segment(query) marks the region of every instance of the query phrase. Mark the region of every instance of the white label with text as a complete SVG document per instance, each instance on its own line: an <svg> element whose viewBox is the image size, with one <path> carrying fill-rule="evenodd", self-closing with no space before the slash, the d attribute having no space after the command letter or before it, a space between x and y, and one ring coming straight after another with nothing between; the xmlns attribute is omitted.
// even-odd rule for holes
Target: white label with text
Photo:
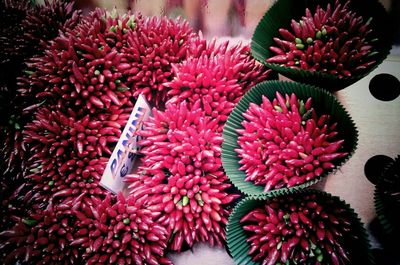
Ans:
<svg viewBox="0 0 400 265"><path fill-rule="evenodd" d="M143 122L146 121L151 114L151 110L149 105L145 98L141 95L140 95L133 109L128 121L114 150L108 162L105 170L102 176L100 183L102 186L114 193L123 192L125 187L123 180L124 177L137 167L137 163L136 159L138 150L137 144L139 136L137 135L137 131L141 130L143 126Z"/></svg>

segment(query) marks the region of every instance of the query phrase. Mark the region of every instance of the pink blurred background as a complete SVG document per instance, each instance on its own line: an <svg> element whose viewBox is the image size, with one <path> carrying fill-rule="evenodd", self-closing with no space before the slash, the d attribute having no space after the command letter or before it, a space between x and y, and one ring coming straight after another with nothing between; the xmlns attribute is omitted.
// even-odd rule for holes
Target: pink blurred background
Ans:
<svg viewBox="0 0 400 265"><path fill-rule="evenodd" d="M79 8L83 9L86 14L96 7L103 7L109 9L116 8L121 14L127 10L140 11L144 16L163 15L174 17L180 16L188 20L195 30L201 30L204 36L208 39L218 36L237 37L237 38L250 39L258 22L269 7L275 0L112 0L75 0ZM395 20L397 25L398 30L400 23L400 0L380 0ZM398 41L400 41L399 35Z"/></svg>
<svg viewBox="0 0 400 265"><path fill-rule="evenodd" d="M248 39L250 38L259 20L274 0L252 0L248 1L244 0L117 0L113 1L103 0L76 0L77 6L85 11L83 12L88 12L98 6L109 9L116 8L121 14L129 9L136 11L140 11L143 15L148 16L164 15L170 17L175 17L180 16L188 20L195 30L201 30L205 38L212 38L218 36L242 37Z"/></svg>
<svg viewBox="0 0 400 265"><path fill-rule="evenodd" d="M188 20L195 30L201 30L205 38L210 39L214 37L225 37L234 38L241 41L249 41L260 19L267 10L276 0L111 0L74 0L79 8L88 13L96 7L103 7L110 10L116 8L121 15L129 9L135 11L139 11L146 16L155 16L164 15L170 17L175 17L180 16ZM387 10L392 19L396 33L396 37L395 44L392 50L392 55L400 55L400 0L379 0ZM40 2L45 0L36 0Z"/></svg>

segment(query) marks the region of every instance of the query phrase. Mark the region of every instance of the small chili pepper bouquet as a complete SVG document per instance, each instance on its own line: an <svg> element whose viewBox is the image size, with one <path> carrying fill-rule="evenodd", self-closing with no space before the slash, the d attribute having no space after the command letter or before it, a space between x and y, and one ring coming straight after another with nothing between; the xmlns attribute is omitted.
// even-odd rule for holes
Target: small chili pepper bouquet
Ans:
<svg viewBox="0 0 400 265"><path fill-rule="evenodd" d="M258 60L272 69L293 80L323 87L331 91L336 91L352 84L365 76L379 65L388 56L393 40L393 32L389 18L383 6L376 0L361 1L357 0L341 0L305 1L278 0L266 13L259 23L253 36L251 47L253 56Z"/></svg>
<svg viewBox="0 0 400 265"><path fill-rule="evenodd" d="M329 265L362 264L373 264L370 251L370 246L366 232L359 218L352 208L339 198L324 192L313 190L304 190L287 193L273 198L261 197L244 199L235 207L229 219L227 227L227 237L228 247L236 263L241 265L246 264L311 264L316 265L325 264Z"/></svg>
<svg viewBox="0 0 400 265"><path fill-rule="evenodd" d="M357 129L351 118L342 105L329 92L313 86L293 82L269 81L258 84L245 94L230 115L223 131L222 158L222 163L226 173L233 184L246 195L262 195L266 193L276 195L287 189L300 189L312 185L328 175L343 164L353 153L357 145Z"/></svg>

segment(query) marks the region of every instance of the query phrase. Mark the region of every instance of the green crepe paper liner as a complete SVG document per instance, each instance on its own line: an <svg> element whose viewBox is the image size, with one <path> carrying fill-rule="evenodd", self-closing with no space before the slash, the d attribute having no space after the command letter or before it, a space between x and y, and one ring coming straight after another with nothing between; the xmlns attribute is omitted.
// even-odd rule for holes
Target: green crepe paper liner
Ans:
<svg viewBox="0 0 400 265"><path fill-rule="evenodd" d="M374 199L374 203L375 209L379 223L383 229L386 235L390 235L395 231L395 227L390 218L388 218L387 213L388 210L383 198L382 197L382 191L381 191L376 187L375 186Z"/></svg>
<svg viewBox="0 0 400 265"><path fill-rule="evenodd" d="M358 132L354 123L350 116L345 109L332 94L322 89L309 85L292 82L282 81L267 81L258 84L245 94L233 110L224 126L223 135L224 140L222 144L222 164L227 175L233 184L242 192L247 195L256 196L268 194L271 196L280 195L285 189L305 188L316 183L337 169L352 156L356 148L358 139ZM264 193L264 186L256 186L251 182L245 181L246 173L238 169L242 166L239 163L240 159L234 149L239 148L237 143L238 137L236 129L242 128L241 122L245 119L242 115L248 108L250 102L261 104L263 95L267 97L272 101L276 96L276 90L283 94L288 94L295 93L298 99L303 99L305 103L307 98L312 97L312 105L315 109L318 115L327 114L331 116L330 121L338 123L336 130L338 131L337 139L344 139L345 141L341 150L349 153L347 156L337 159L332 162L336 167L330 170L326 170L318 177L312 180L290 188L275 189Z"/></svg>
<svg viewBox="0 0 400 265"><path fill-rule="evenodd" d="M390 28L394 24L390 22L389 17L381 3L376 0L353 0L350 6L357 14L363 16L365 22L369 17L374 17L370 25L374 30L373 36L377 36L378 40L374 45L375 49L380 53L373 58L377 61L373 66L366 69L357 75L340 79L337 76L320 72L314 72L286 67L273 63L267 63L266 59L276 55L269 50L269 46L275 46L275 42L273 41L273 37L280 37L279 28L291 29L290 23L292 18L297 21L305 14L306 7L310 8L311 12L314 12L315 8L318 4L325 9L327 3L333 4L334 0L278 0L263 16L255 30L251 43L251 52L254 58L263 64L283 75L295 81L311 84L323 87L328 90L333 92L344 88L356 82L365 76L377 67L386 58L390 51L394 38L394 34L395 30Z"/></svg>
<svg viewBox="0 0 400 265"><path fill-rule="evenodd" d="M261 263L253 261L251 257L247 254L250 249L250 245L247 241L246 231L242 229L240 222L241 217L250 211L258 207L265 205L265 202L271 199L271 197L265 196L261 196L257 197L249 197L245 198L237 204L229 218L228 223L226 228L228 248L234 260L235 264L242 265L256 265ZM340 205L347 210L352 226L351 234L356 234L358 237L357 244L352 244L350 251L352 254L355 249L358 257L364 260L360 263L355 263L353 264L373 265L375 264L373 256L370 250L370 244L367 232L360 218L351 206L341 199L326 192L310 189L305 190L299 190L285 191L280 194L281 197L291 194L299 194L304 195L311 194L315 194L319 197L324 197L331 198L339 205Z"/></svg>
<svg viewBox="0 0 400 265"><path fill-rule="evenodd" d="M374 202L377 218L386 235L393 236L395 232L397 236L400 235L400 219L398 216L399 204L392 201L384 195L385 190L383 182L386 176L390 177L391 175L387 175L390 170L394 168L394 166L400 164L400 156L397 156L393 162L386 166L381 175L375 188L374 197Z"/></svg>

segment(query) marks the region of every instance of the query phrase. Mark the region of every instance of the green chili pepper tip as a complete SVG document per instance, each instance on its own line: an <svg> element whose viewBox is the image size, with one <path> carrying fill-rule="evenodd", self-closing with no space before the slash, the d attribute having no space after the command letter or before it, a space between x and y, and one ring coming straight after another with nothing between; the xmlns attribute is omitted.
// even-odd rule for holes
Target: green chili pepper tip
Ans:
<svg viewBox="0 0 400 265"><path fill-rule="evenodd" d="M275 104L274 109L278 111L278 112L282 112L282 108L280 106L276 105Z"/></svg>
<svg viewBox="0 0 400 265"><path fill-rule="evenodd" d="M277 249L279 250L282 246L282 241L280 241L277 245Z"/></svg>
<svg viewBox="0 0 400 265"><path fill-rule="evenodd" d="M298 44L302 44L302 40L299 38L295 38L295 43Z"/></svg>
<svg viewBox="0 0 400 265"><path fill-rule="evenodd" d="M182 206L183 205L184 206L188 205L189 201L189 197L187 196L183 196Z"/></svg>

